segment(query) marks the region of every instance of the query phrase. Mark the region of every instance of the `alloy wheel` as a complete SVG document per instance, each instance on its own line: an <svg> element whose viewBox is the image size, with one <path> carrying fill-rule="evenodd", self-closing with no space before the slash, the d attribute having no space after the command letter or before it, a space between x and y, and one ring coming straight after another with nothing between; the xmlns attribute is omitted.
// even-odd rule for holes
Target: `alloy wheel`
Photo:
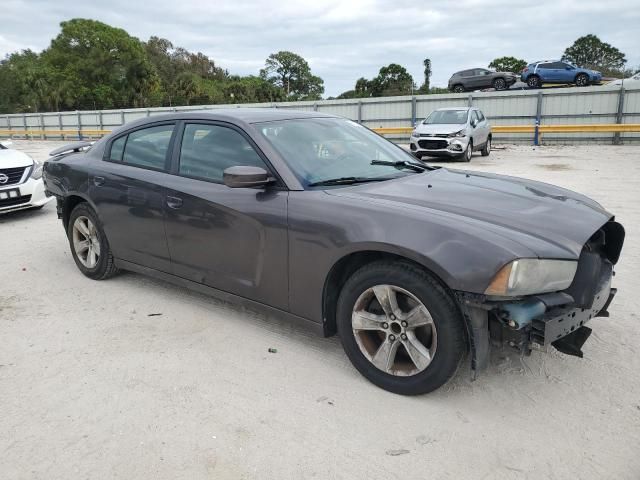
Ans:
<svg viewBox="0 0 640 480"><path fill-rule="evenodd" d="M88 217L84 216L80 216L75 219L72 229L72 237L74 249L77 257L83 266L90 269L95 268L99 259L101 251L100 243L96 227Z"/></svg>
<svg viewBox="0 0 640 480"><path fill-rule="evenodd" d="M377 285L364 291L355 302L352 314L352 330L361 353L378 369L395 376L412 376L425 370L431 363L436 351L437 337L434 321L429 311L417 297L406 290L393 285Z"/></svg>

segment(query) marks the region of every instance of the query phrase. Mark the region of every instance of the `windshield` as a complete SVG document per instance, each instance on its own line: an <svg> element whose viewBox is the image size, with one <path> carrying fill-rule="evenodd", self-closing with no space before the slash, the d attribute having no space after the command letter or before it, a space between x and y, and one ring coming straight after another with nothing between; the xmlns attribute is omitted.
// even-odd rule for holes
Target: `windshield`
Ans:
<svg viewBox="0 0 640 480"><path fill-rule="evenodd" d="M467 122L467 118L468 110L439 110L433 112L424 120L423 124L464 124Z"/></svg>
<svg viewBox="0 0 640 480"><path fill-rule="evenodd" d="M356 123L348 120L335 118L307 118L268 122L254 124L254 128L263 135L280 154L300 181L305 187L333 179L349 177L360 179L383 179L415 174L416 170L390 165L371 163L375 160L394 163L415 161L411 155L385 139Z"/></svg>

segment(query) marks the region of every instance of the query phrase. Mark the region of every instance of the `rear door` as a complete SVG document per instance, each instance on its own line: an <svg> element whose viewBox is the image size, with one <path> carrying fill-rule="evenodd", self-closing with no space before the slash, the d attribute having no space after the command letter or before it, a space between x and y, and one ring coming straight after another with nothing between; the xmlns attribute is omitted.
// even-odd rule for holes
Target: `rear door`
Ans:
<svg viewBox="0 0 640 480"><path fill-rule="evenodd" d="M557 64L553 62L548 62L539 64L536 72L544 82L556 82L560 80L559 73L557 68Z"/></svg>
<svg viewBox="0 0 640 480"><path fill-rule="evenodd" d="M116 137L107 144L103 159L95 164L89 179L89 194L95 205L114 256L120 259L170 273L171 267L164 226L164 205L166 194L162 184L166 182L168 177L169 155L174 136L175 122L165 122L156 124L149 124Z"/></svg>
<svg viewBox="0 0 640 480"><path fill-rule="evenodd" d="M258 166L274 173L265 158L245 132L235 126L219 122L187 122L181 125L173 158L172 170L176 175L166 193L166 232L175 275L282 309L288 308L288 270L287 209L288 191L278 184L264 188L229 188L223 184L223 173L226 168L241 165Z"/></svg>

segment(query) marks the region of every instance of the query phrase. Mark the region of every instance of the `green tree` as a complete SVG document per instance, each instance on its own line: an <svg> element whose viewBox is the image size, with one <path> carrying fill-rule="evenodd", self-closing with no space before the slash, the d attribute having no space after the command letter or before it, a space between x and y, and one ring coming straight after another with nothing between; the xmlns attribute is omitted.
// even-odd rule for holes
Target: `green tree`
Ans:
<svg viewBox="0 0 640 480"><path fill-rule="evenodd" d="M62 32L53 39L49 48L42 53L42 58L46 66L54 74L51 78L52 88L60 92L59 97L65 100L62 108L108 108L126 106L140 107L150 105L150 100L157 92L160 86L155 70L147 57L140 41L128 35L125 31L94 20L80 19L73 19L61 23ZM72 85L72 91L67 90Z"/></svg>
<svg viewBox="0 0 640 480"><path fill-rule="evenodd" d="M619 75L624 71L624 67L626 60L625 54L616 48L609 44L600 40L596 35L590 34L579 38L569 47L564 52L562 59L579 67L588 68L598 70L607 75Z"/></svg>
<svg viewBox="0 0 640 480"><path fill-rule="evenodd" d="M512 56L504 56L495 59L490 62L488 67L495 70L499 72L509 72L518 73L524 69L527 65L527 62L524 60L516 58Z"/></svg>
<svg viewBox="0 0 640 480"><path fill-rule="evenodd" d="M393 63L380 69L378 76L371 80L370 84L371 96L377 97L380 96L407 95L412 93L414 83L413 78L403 66Z"/></svg>
<svg viewBox="0 0 640 480"><path fill-rule="evenodd" d="M313 100L320 99L324 91L324 82L320 77L313 75L307 61L302 57L292 52L286 51L280 51L269 56L265 62L265 66L260 72L260 77L268 81L277 87L283 90L287 99L298 100Z"/></svg>

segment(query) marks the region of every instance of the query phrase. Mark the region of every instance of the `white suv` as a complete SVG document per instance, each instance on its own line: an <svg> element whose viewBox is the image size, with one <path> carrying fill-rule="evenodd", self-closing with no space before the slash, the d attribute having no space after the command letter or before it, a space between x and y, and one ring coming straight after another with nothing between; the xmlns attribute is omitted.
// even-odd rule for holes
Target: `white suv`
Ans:
<svg viewBox="0 0 640 480"><path fill-rule="evenodd" d="M410 139L410 149L414 156L421 158L425 156L440 156L458 158L468 163L471 159L473 151L481 151L483 156L489 155L491 148L491 141L492 137L491 128L483 113L477 108L459 108L443 108L435 110L424 120L416 125Z"/></svg>
<svg viewBox="0 0 640 480"><path fill-rule="evenodd" d="M0 213L29 208L41 208L54 198L46 196L42 177L42 165L23 152L9 148L12 142L8 141L0 141Z"/></svg>

